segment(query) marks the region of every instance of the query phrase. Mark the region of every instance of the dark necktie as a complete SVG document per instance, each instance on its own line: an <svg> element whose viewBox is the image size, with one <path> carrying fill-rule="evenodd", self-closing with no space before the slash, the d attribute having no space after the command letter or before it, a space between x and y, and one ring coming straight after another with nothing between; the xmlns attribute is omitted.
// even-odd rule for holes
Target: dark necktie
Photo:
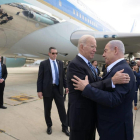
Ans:
<svg viewBox="0 0 140 140"><path fill-rule="evenodd" d="M91 70L93 74L95 79L96 79L96 75L93 67L91 63L89 62L88 61L88 65Z"/></svg>
<svg viewBox="0 0 140 140"><path fill-rule="evenodd" d="M58 85L59 85L59 76L55 62L56 61L53 61L55 73L55 84Z"/></svg>
<svg viewBox="0 0 140 140"><path fill-rule="evenodd" d="M108 71L107 73L107 68L106 68L103 73L102 77L105 77L103 76L107 75Z"/></svg>

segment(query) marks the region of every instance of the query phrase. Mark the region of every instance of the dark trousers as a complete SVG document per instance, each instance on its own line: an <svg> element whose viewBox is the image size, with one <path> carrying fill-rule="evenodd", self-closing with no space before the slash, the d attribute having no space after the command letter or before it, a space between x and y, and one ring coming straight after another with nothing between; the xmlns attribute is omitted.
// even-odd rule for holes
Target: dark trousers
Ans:
<svg viewBox="0 0 140 140"><path fill-rule="evenodd" d="M95 140L95 130L90 130L76 131L70 130L70 136L69 140ZM83 127L84 127L84 126L83 125Z"/></svg>
<svg viewBox="0 0 140 140"><path fill-rule="evenodd" d="M66 129L67 129L66 118L66 113L64 105L64 99L62 95L61 95L59 91L59 87L57 86L53 86L52 93L51 97L43 97L44 104L44 108L45 120L48 127L52 126L51 113L52 104L53 98L55 102L58 110L60 121L61 119L62 127Z"/></svg>
<svg viewBox="0 0 140 140"><path fill-rule="evenodd" d="M4 87L4 83L0 83L0 106L3 106L3 101L4 89L5 85Z"/></svg>

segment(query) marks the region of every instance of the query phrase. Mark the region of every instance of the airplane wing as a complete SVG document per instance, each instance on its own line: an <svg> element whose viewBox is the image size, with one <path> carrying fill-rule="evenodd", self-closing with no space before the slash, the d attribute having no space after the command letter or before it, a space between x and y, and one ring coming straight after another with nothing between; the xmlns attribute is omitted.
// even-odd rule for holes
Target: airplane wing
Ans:
<svg viewBox="0 0 140 140"><path fill-rule="evenodd" d="M77 46L78 45L78 41L80 37L86 34L91 35L95 37L97 42L97 50L96 54L103 54L104 48L107 43L111 40L120 40L124 43L125 47L125 53L127 54L131 54L140 52L140 33L125 33L109 32L102 32L92 31L78 30L80 31L76 31L72 33L70 39L73 45Z"/></svg>

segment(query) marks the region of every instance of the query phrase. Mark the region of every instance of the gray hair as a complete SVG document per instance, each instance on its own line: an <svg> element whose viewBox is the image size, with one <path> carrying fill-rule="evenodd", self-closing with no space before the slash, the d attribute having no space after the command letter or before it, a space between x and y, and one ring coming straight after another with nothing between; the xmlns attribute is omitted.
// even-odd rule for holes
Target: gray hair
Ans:
<svg viewBox="0 0 140 140"><path fill-rule="evenodd" d="M50 47L49 50L50 54L52 49L53 49L57 50L56 49L55 47Z"/></svg>
<svg viewBox="0 0 140 140"><path fill-rule="evenodd" d="M124 54L125 52L125 48L123 42L119 40L111 40L113 41L109 41L108 43L111 49L115 49L113 48L118 47L119 51Z"/></svg>
<svg viewBox="0 0 140 140"><path fill-rule="evenodd" d="M87 42L88 39L91 38L95 38L91 35L83 35L78 41L78 51L81 44L83 44L83 46L85 46Z"/></svg>

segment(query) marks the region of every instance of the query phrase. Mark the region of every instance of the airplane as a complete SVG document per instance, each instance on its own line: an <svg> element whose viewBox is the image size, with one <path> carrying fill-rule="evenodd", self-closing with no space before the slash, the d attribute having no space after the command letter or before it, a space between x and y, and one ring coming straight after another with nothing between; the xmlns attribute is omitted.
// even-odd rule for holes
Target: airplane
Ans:
<svg viewBox="0 0 140 140"><path fill-rule="evenodd" d="M55 47L59 53L57 58L64 61L73 59L77 55L78 51L77 46L78 40L82 35L87 34L93 35L97 41L97 51L94 59L100 62L104 62L102 55L104 47L107 42L111 40L116 39L122 40L125 45L126 50L126 54L132 54L140 52L140 33L120 33L118 32L108 24L104 22L91 10L79 0L1 0L0 3L0 50L0 55L4 56L4 63L6 63L7 67L16 67L23 66L26 62L27 59L35 59L35 60L48 58L49 47Z"/></svg>

